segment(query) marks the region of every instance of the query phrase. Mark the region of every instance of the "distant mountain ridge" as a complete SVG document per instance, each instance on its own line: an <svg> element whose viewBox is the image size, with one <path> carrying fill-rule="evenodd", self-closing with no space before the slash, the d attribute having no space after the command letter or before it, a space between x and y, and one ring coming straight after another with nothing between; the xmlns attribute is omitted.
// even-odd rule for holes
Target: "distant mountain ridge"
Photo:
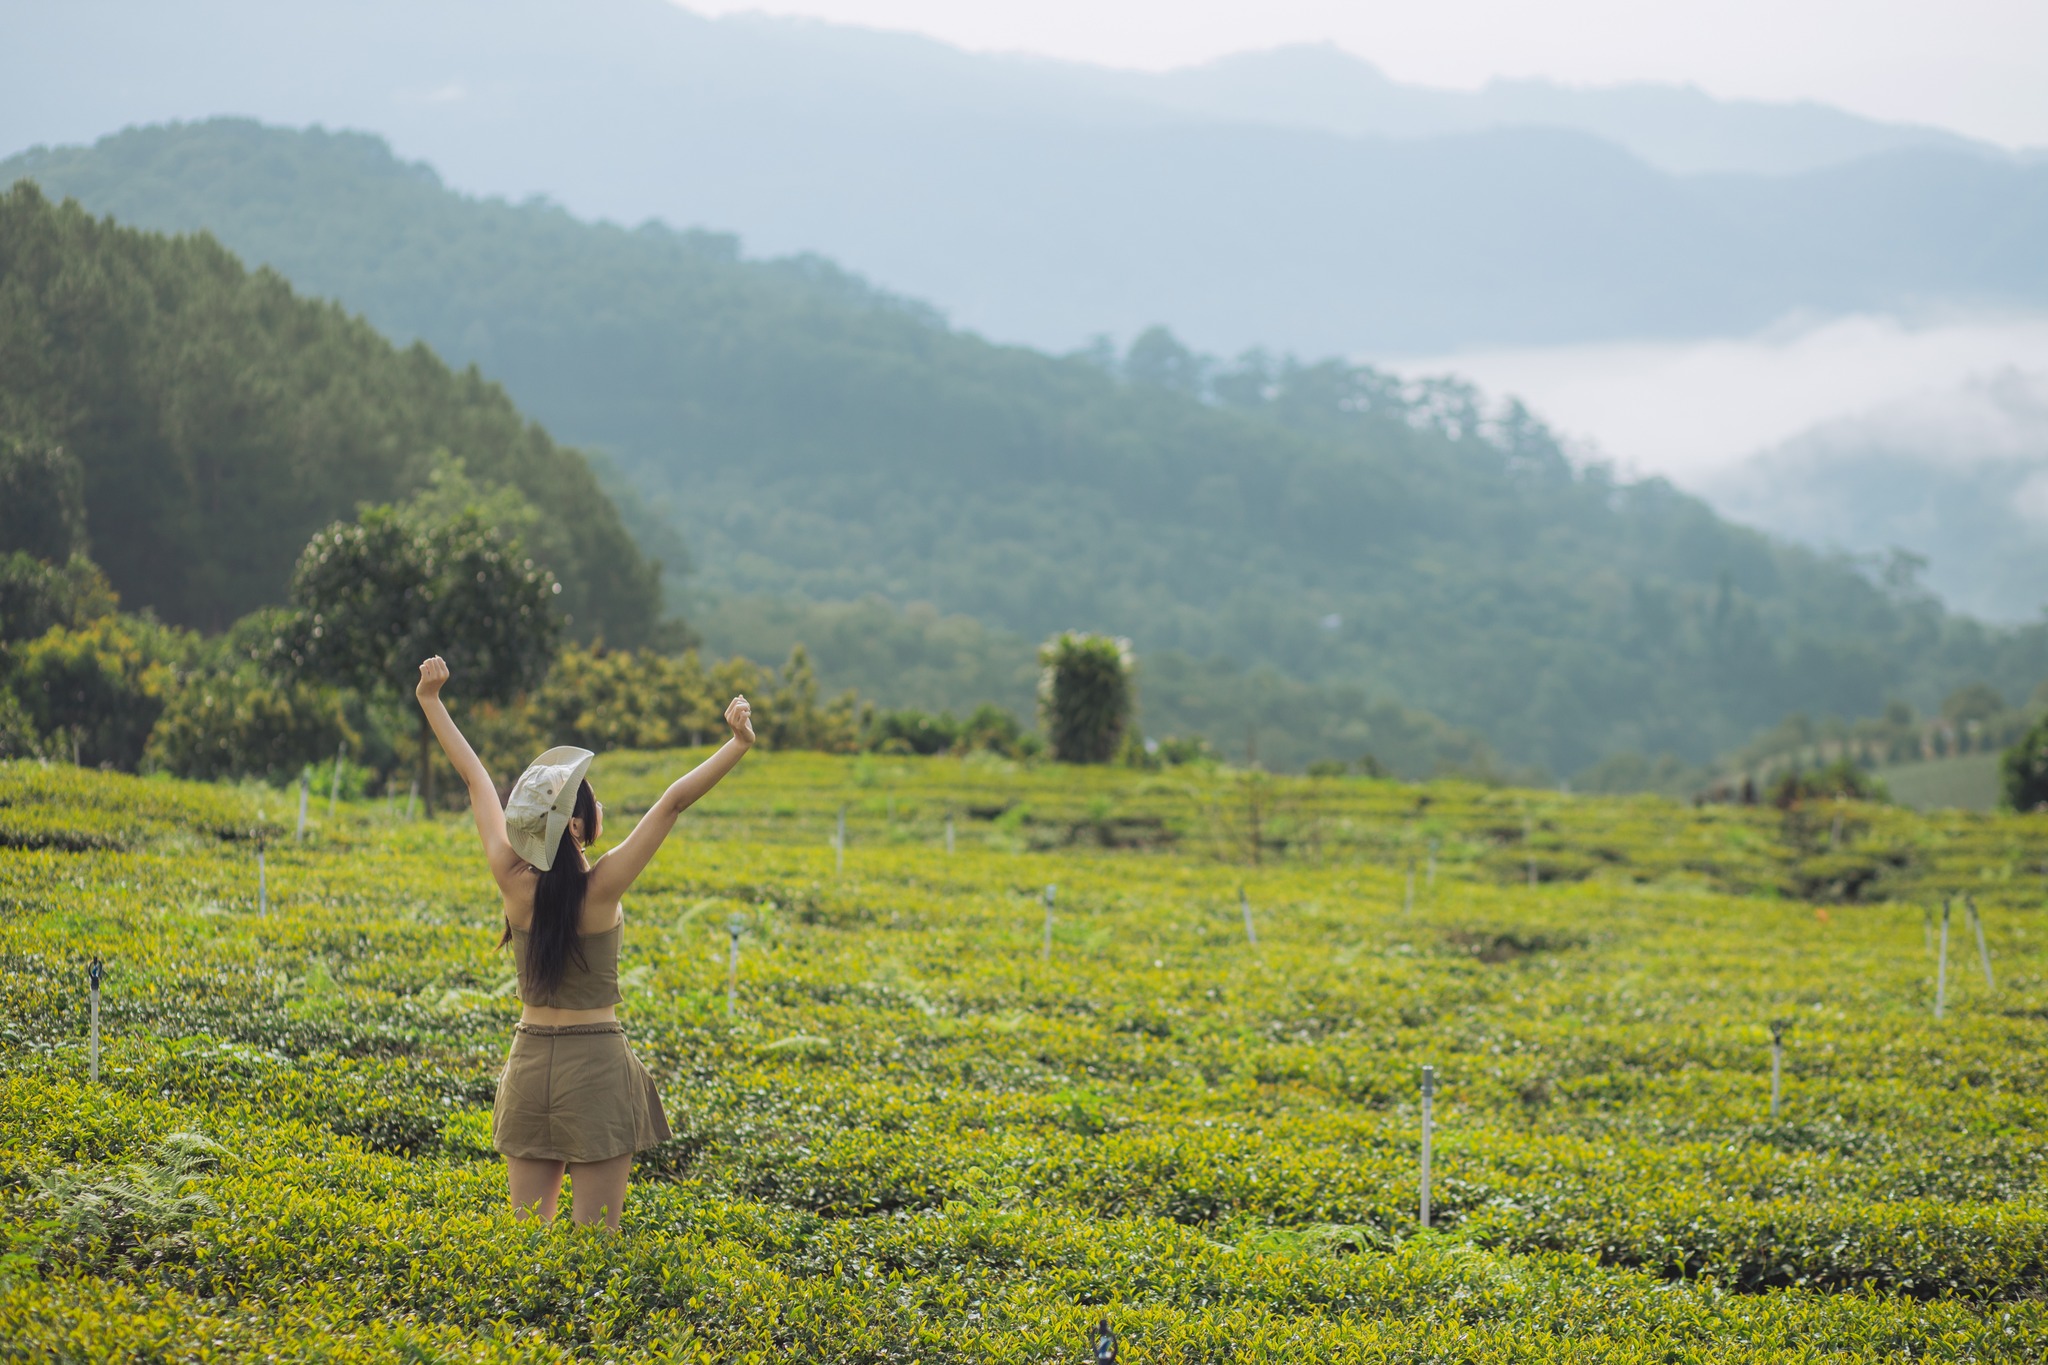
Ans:
<svg viewBox="0 0 2048 1365"><path fill-rule="evenodd" d="M1160 321L1212 353L1265 345L1309 353L1430 354L1468 346L1750 332L1793 310L1888 309L1930 301L2048 306L2048 166L1988 154L1927 131L1884 128L1819 112L1707 104L1686 95L1500 88L1471 97L1391 87L1360 62L1286 50L1159 78L968 54L917 37L759 19L705 20L660 0L368 0L282 7L263 0L192 0L174 7L133 0L0 0L0 146L89 140L126 124L240 112L279 122L373 129L469 192L549 196L583 216L733 230L767 256L815 250L988 336L1064 351L1101 332L1125 339ZM1658 139L1674 164L1745 167L1706 176L1676 176L1639 158ZM1755 174L1762 147L1805 166L1799 174ZM1390 127L1428 136L1364 136L1383 107Z"/></svg>
<svg viewBox="0 0 2048 1365"><path fill-rule="evenodd" d="M1609 141L1667 173L1798 174L1899 150L1927 148L2007 159L2002 148L1941 129L1873 120L1821 104L1718 99L1694 87L1646 84L1578 89L1540 80L1494 80L1476 92L1443 90L1397 83L1370 63L1326 42L1244 53L1157 75L1106 71L1097 77L1105 90L1206 117L1358 136L1424 138L1518 127L1547 127L1582 132Z"/></svg>
<svg viewBox="0 0 2048 1365"><path fill-rule="evenodd" d="M1374 704L1390 699L1483 734L1509 762L1570 775L1618 749L1709 759L1794 711L1867 715L1898 694L1927 709L1960 683L1984 679L2017 698L2048 674L2048 628L1991 631L1928 600L1887 594L1855 569L1734 526L1668 485L1572 467L1539 421L1447 382L1420 393L1355 364L1258 361L1209 373L1164 333L1102 363L992 345L815 257L748 261L729 236L584 223L558 207L465 198L372 137L224 122L131 131L88 148L47 150L0 166L135 224L176 232L204 228L308 290L337 297L397 340L424 339L456 364L473 361L562 438L605 453L638 491L631 515L679 530L697 562L696 591L719 600L930 603L948 619L972 618L1013 645L1068 626L1127 635L1160 667L1154 692L1235 749L1249 720L1278 698L1321 750L1352 756L1374 747ZM1013 661L977 676L1013 677Z"/></svg>

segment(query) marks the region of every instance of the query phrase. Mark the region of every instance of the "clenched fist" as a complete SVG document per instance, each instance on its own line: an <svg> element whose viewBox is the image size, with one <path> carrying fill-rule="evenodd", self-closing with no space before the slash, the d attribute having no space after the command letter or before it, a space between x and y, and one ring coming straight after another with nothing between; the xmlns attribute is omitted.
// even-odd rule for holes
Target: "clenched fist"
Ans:
<svg viewBox="0 0 2048 1365"><path fill-rule="evenodd" d="M425 660L419 667L419 682L415 692L420 701L425 702L436 698L450 675L448 666L443 658L437 655Z"/></svg>
<svg viewBox="0 0 2048 1365"><path fill-rule="evenodd" d="M744 696L735 696L724 712L725 722L731 727L734 737L745 745L751 746L756 740L751 720L751 705Z"/></svg>

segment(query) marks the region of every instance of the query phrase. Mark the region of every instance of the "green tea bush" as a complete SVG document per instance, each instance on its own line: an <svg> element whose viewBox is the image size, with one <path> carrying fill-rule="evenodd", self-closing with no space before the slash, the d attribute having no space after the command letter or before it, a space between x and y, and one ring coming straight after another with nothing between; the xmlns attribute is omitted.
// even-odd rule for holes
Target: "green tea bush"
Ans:
<svg viewBox="0 0 2048 1365"><path fill-rule="evenodd" d="M1351 779L1262 779L1205 764L1155 770L1015 764L998 758L756 752L686 821L627 901L623 1018L661 1087L677 1138L642 1156L620 1236L513 1218L488 1116L516 1008L494 937L499 908L463 815L409 824L384 802L317 803L303 843L270 829L267 916L257 915L251 834L277 795L31 764L0 764L0 827L71 833L0 845L0 1338L30 1360L1083 1360L1089 1324L1107 1316L1132 1360L2032 1361L2048 1350L2048 950L2039 878L2048 832L2029 817L1937 815L1825 798L1785 811ZM620 831L697 752L615 752L592 771ZM1932 1019L1939 898L1967 894L1981 912L1997 986L1984 984L1965 919L1952 918L1943 1021ZM1418 1065L1438 1067L1432 1230L1418 1224ZM102 1080L86 1082L84 962L104 958ZM1144 827L1172 835L1149 844L1049 838L1055 830ZM1769 1113L1769 1021L1789 1021L1779 1114ZM743 921L737 1013L725 1013L726 919ZM179 1164L178 1134L206 1134L210 1164ZM1830 891L1852 865L1873 869L1852 897ZM847 810L844 873L828 842Z"/></svg>

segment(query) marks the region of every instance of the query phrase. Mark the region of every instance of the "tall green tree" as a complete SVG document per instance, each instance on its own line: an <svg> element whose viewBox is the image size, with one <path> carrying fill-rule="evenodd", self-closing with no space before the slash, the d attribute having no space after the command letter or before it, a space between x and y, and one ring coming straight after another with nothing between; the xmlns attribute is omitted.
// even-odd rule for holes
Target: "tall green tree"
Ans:
<svg viewBox="0 0 2048 1365"><path fill-rule="evenodd" d="M1134 703L1133 662L1127 641L1097 634L1068 632L1049 639L1040 649L1041 676L1040 697L1041 721L1054 758L1062 763L1105 764L1118 755L1130 722Z"/></svg>
<svg viewBox="0 0 2048 1365"><path fill-rule="evenodd" d="M0 554L24 553L47 562L61 563L84 551L86 530L83 470L79 463L53 442L0 431Z"/></svg>
<svg viewBox="0 0 2048 1365"><path fill-rule="evenodd" d="M527 557L522 546L471 508L442 519L402 507L367 508L356 522L337 522L311 537L290 580L293 612L279 638L279 663L304 671L305 676L396 701L411 690L420 661L436 653L448 659L466 700L505 703L538 685L544 679L562 633L558 580ZM418 720L418 776L428 812L434 805L430 734L423 713Z"/></svg>

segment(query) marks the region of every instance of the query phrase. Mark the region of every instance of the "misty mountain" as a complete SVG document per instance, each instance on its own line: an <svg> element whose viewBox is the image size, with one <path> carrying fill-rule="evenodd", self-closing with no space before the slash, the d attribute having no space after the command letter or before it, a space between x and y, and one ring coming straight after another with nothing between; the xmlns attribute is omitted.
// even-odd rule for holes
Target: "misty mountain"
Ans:
<svg viewBox="0 0 2048 1365"><path fill-rule="evenodd" d="M1125 72L1092 72L1102 88L1133 98L1213 119L1359 136L1423 138L1515 127L1546 127L1584 132L1615 144L1660 170L1679 175L1727 172L1772 175L1797 174L1893 151L1922 147L2006 159L2000 148L1942 130L1873 120L1820 104L1717 99L1693 87L1636 84L1607 88L1574 88L1540 80L1494 80L1477 92L1434 89L1395 82L1371 64L1331 44L1302 44L1226 57L1211 63L1155 75Z"/></svg>
<svg viewBox="0 0 2048 1365"><path fill-rule="evenodd" d="M455 364L474 362L560 438L607 454L631 488L629 521L663 520L690 546L697 600L930 603L940 617L981 622L998 653L1070 626L1130 636L1143 658L1177 655L1182 716L1234 717L1287 690L1257 686L1255 667L1317 688L1318 734L1353 754L1370 745L1370 707L1388 699L1484 734L1508 761L1570 774L1616 750L1671 751L1701 762L1794 711L1868 715L1894 694L1930 707L1958 683L1982 679L2017 697L2048 673L2048 630L1991 631L1928 600L1886 593L1854 568L1734 525L1661 481L1621 482L1603 467L1575 468L1536 419L1450 381L1413 386L1353 363L1259 359L1211 370L1163 331L1116 357L1062 358L988 343L815 257L749 261L730 236L584 223L558 207L465 198L372 138L223 122L133 132L0 165L131 223L167 230L210 229L236 251L356 310L397 341L423 339ZM1192 697L1196 683L1231 692L1227 709Z"/></svg>
<svg viewBox="0 0 2048 1365"><path fill-rule="evenodd" d="M2037 621L2048 608L2048 375L2005 371L1952 392L1914 395L1872 411L1827 422L1716 476L1702 486L1708 497L1727 514L1802 541L1884 560L1900 549L1925 561L1924 583L1958 609L1995 621ZM1911 560L1892 560L1897 572L1911 571Z"/></svg>
<svg viewBox="0 0 2048 1365"><path fill-rule="evenodd" d="M381 0L311 6L204 0L171 7L131 0L0 1L0 145L86 140L128 123L233 113L378 131L464 189L517 199L543 193L583 216L736 230L760 254L818 251L890 289L931 301L962 327L1055 350L1165 322L1202 349L1227 354L1260 344L1313 353L1431 353L1464 346L1748 332L1792 310L1879 309L1937 301L2048 303L2048 166L1988 156L1910 131L1850 133L1815 111L1723 110L1701 124L1639 92L1490 91L1455 117L1395 125L1418 136L1367 136L1352 105L1373 105L1369 67L1326 72L1328 54L1279 53L1157 79L962 52L922 39L810 23L702 19L661 0ZM1791 175L1674 176L1586 129L1682 127L1695 143L1745 142L1754 119L1758 139L1818 159L1822 143L1876 154ZM1810 115L1834 133L1795 131Z"/></svg>

